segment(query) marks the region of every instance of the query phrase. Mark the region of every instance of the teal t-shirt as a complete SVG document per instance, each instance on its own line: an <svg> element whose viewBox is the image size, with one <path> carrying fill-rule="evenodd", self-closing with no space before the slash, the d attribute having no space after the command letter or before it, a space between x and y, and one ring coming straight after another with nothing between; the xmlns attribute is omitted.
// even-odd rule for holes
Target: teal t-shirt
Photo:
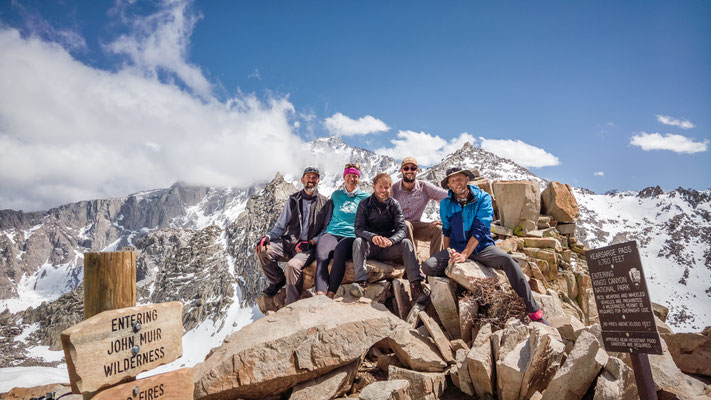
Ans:
<svg viewBox="0 0 711 400"><path fill-rule="evenodd" d="M354 226L358 205L360 201L370 196L367 192L359 190L353 195L349 196L344 189L335 191L331 194L331 199L333 203L333 213L329 224L325 232L333 235L345 237L355 237Z"/></svg>

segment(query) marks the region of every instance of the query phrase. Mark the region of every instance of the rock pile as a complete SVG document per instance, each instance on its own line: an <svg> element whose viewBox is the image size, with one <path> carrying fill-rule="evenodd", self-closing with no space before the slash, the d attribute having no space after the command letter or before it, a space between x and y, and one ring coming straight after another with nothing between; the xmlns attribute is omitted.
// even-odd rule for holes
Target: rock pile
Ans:
<svg viewBox="0 0 711 400"><path fill-rule="evenodd" d="M229 336L195 368L194 398L203 399L264 398L323 399L346 398L383 399L495 398L502 399L638 399L630 355L605 352L589 274L584 255L585 249L574 236L578 207L570 187L551 181L541 193L538 181L490 181L479 176L475 184L495 197L496 219L490 227L497 246L517 259L551 327L527 319L522 302L510 287L504 274L472 261L447 266L446 277L430 277L431 303L426 308L413 303L402 265L373 261L367 263L369 285L364 298L354 299L343 290L354 278L353 265L348 262L344 281L334 300L313 295L315 264L306 268L303 300L284 306L285 291L271 298L258 297L256 301L265 316ZM655 304L656 323L664 340L664 355L648 357L660 398L710 398L711 386L688 374L710 375L711 327L698 334L676 334L664 323L668 310ZM243 237L245 247L253 243L253 231L263 232L270 222L262 221L259 230L243 221L228 228L228 236ZM425 243L417 243L421 260L429 253ZM258 291L257 282L249 290Z"/></svg>
<svg viewBox="0 0 711 400"><path fill-rule="evenodd" d="M353 299L343 288L353 281L353 265L348 262L346 275L335 301L305 290L302 300L285 307L283 290L275 298L259 297L257 303L266 316L232 335L196 368L195 398L292 398L439 399L446 391L479 398L517 399L578 399L588 395L598 399L636 398L637 393L629 355L607 353L602 346L601 332L583 247L573 235L578 206L568 186L551 181L541 195L537 181L490 181L479 177L474 183L495 197L498 218L491 227L497 246L518 260L536 297L552 327L528 320L523 303L509 286L504 274L472 261L447 266L446 277L428 277L432 304L424 307L413 303L402 265L373 261L367 263L369 286L364 299ZM678 397L703 396L711 387L685 374L674 364L671 353L650 357L659 390ZM706 349L709 329L697 337L679 338L672 347L681 353L690 346ZM304 289L312 289L315 264L306 268ZM425 258L427 244L419 243L417 252ZM659 318L660 330L671 331ZM701 373L697 367L689 372Z"/></svg>

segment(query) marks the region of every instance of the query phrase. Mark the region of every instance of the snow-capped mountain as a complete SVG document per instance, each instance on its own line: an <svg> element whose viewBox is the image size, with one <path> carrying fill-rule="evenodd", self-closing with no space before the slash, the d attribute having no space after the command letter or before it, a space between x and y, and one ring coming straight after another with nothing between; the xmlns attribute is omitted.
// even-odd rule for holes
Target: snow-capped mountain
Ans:
<svg viewBox="0 0 711 400"><path fill-rule="evenodd" d="M273 180L242 188L209 188L178 183L168 188L139 193L120 198L77 202L41 212L0 211L0 311L0 367L20 365L51 364L47 349L59 350L58 333L81 319L83 252L109 251L131 246L137 250L138 302L145 303L178 300L185 304L184 324L189 352L178 362L188 364L200 361L211 347L221 342L223 337L261 315L251 305L266 281L253 254L253 246L257 239L272 227L288 195L297 190L301 166L295 166L293 171L281 171ZM637 239L653 301L670 307L670 323L676 330L697 330L711 323L711 192L679 189L668 193L652 188L637 192L598 194L579 188L575 192L581 211L577 237L591 248ZM320 191L327 196L341 185L343 167L346 162L358 162L361 167L363 188L378 171L397 176L399 164L396 160L363 149L350 147L337 138L319 138L305 145L304 151L311 154L312 164L321 169ZM452 166L478 169L483 176L493 180L525 179L539 181L542 191L547 182L512 161L467 144L421 174L419 178L438 183ZM430 205L428 216L436 217L437 206Z"/></svg>
<svg viewBox="0 0 711 400"><path fill-rule="evenodd" d="M420 174L419 178L429 180L438 185L446 175L446 169L456 166L463 168L478 170L481 175L493 181L502 180L532 180L538 182L542 189L547 182L535 175L525 168L510 160L480 149L467 142L462 148L444 158L440 163L424 171Z"/></svg>
<svg viewBox="0 0 711 400"><path fill-rule="evenodd" d="M577 233L578 238L590 248L594 248L633 240L637 241L652 300L670 308L668 323L677 329L699 331L711 323L711 190L699 191L679 188L666 193L659 187L649 188L637 192L629 191L597 195L583 189L576 189L575 193L581 212Z"/></svg>

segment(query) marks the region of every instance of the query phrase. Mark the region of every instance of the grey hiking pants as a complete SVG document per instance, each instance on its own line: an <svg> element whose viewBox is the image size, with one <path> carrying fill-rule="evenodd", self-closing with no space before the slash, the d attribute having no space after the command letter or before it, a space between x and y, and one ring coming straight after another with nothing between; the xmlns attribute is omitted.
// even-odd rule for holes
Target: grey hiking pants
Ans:
<svg viewBox="0 0 711 400"><path fill-rule="evenodd" d="M367 281L366 259L369 258L382 261L391 260L397 261L402 260L409 282L419 281L424 279L419 267L419 263L416 258L412 242L408 239L404 239L399 243L386 248L382 248L362 238L356 238L353 244L353 261L355 273L355 281Z"/></svg>
<svg viewBox="0 0 711 400"><path fill-rule="evenodd" d="M273 240L268 246L267 250L257 255L263 270L270 283L276 284L283 281L286 277L286 304L292 303L300 299L303 286L303 276L302 269L306 266L310 265L316 258L314 249L304 252L287 254L284 248L281 240ZM285 270L287 276L277 263L280 262L287 262Z"/></svg>
<svg viewBox="0 0 711 400"><path fill-rule="evenodd" d="M471 254L468 259L479 262L485 266L504 271L513 289L523 300L525 304L527 313L533 313L541 308L534 299L531 292L529 284L518 263L509 255L494 245L490 245L477 254ZM422 269L425 274L429 276L445 276L445 270L448 265L450 256L446 249L437 253L422 264Z"/></svg>

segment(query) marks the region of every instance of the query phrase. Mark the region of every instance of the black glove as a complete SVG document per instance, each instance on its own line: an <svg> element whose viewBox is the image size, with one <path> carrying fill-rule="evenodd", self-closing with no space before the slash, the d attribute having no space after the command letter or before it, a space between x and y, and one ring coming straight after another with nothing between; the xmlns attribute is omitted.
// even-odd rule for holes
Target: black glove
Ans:
<svg viewBox="0 0 711 400"><path fill-rule="evenodd" d="M296 247L303 252L307 251L313 248L313 246L310 241L301 241L297 243Z"/></svg>
<svg viewBox="0 0 711 400"><path fill-rule="evenodd" d="M268 236L264 236L258 241L257 246L265 246L269 245L270 241L270 237Z"/></svg>

